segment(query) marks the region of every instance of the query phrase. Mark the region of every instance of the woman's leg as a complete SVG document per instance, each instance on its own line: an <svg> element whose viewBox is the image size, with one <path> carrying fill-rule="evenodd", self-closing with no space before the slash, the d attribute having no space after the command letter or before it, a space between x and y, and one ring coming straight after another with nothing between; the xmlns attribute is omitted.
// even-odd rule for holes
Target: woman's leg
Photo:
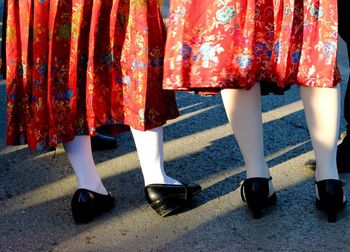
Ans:
<svg viewBox="0 0 350 252"><path fill-rule="evenodd" d="M168 215L191 201L193 197L201 191L201 187L196 184L182 184L178 181L166 175L163 162L163 130L161 126L147 131L142 131L131 128L140 162L145 184L145 193L146 199L152 208L162 217Z"/></svg>
<svg viewBox="0 0 350 252"><path fill-rule="evenodd" d="M241 189L242 200L246 202L252 211L254 219L262 217L262 209L276 204L276 195L274 191L267 164L264 158L264 152L261 109L260 84L256 84L250 91L242 90L228 89L222 90L222 97L228 118L238 143L246 165L247 174L247 178L243 183Z"/></svg>
<svg viewBox="0 0 350 252"><path fill-rule="evenodd" d="M247 174L247 178L260 177L268 178L270 176L267 164L264 158L264 151L262 127L261 102L260 91L260 84L256 84L251 90L225 89L221 93L227 116L238 143L246 165Z"/></svg>
<svg viewBox="0 0 350 252"><path fill-rule="evenodd" d="M144 179L145 186L152 184L173 184L177 185L182 184L174 179L166 175L164 170L163 151L163 127L159 127L146 131L142 131L131 128L137 150Z"/></svg>
<svg viewBox="0 0 350 252"><path fill-rule="evenodd" d="M340 107L340 87L331 88L300 87L301 96L303 101L308 126L316 159L316 170L315 174L316 186L316 205L320 210L326 210L329 222L336 222L337 212L343 209L346 204L346 198L343 191L343 185L339 178L336 161L336 153L339 127Z"/></svg>
<svg viewBox="0 0 350 252"><path fill-rule="evenodd" d="M107 191L102 183L101 179L97 171L97 169L93 159L91 148L90 136L83 135L85 136L77 136L70 142L64 144L64 148L70 162L76 174L77 180L77 187L90 190L107 196Z"/></svg>
<svg viewBox="0 0 350 252"><path fill-rule="evenodd" d="M338 86L334 88L320 88L306 87L302 86L300 89L301 95L303 102L308 126L316 159L316 172L315 177L316 181L319 181L327 179L339 179L336 163L336 152L339 126L340 96L340 90Z"/></svg>
<svg viewBox="0 0 350 252"><path fill-rule="evenodd" d="M71 203L71 208L73 217L76 223L87 223L93 220L97 215L110 210L114 207L114 198L107 191L102 183L93 159L92 153L90 136L76 136L72 141L64 144L64 148L76 174L78 189L73 196Z"/></svg>

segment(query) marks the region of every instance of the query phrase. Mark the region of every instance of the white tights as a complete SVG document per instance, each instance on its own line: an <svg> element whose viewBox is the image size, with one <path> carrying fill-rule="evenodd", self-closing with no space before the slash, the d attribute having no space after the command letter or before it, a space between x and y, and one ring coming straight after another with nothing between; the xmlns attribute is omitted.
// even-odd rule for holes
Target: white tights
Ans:
<svg viewBox="0 0 350 252"><path fill-rule="evenodd" d="M181 183L165 174L163 162L163 131L162 126L154 129L146 131L142 131L131 129L133 135L141 165L142 173L143 173L145 186L152 184L179 184ZM90 137L88 136L76 136L72 141L64 144L65 151L76 174L77 180L77 187L87 189L102 194L108 194L102 183L92 156Z"/></svg>
<svg viewBox="0 0 350 252"><path fill-rule="evenodd" d="M270 176L267 164L264 158L264 149L262 127L261 102L260 95L260 85L254 85L250 91L238 89L225 89L221 91L223 101L228 119L234 133L244 159L246 165L247 175L246 173L247 178L258 177L263 177L268 178Z"/></svg>
<svg viewBox="0 0 350 252"><path fill-rule="evenodd" d="M137 150L138 155L144 179L145 186L152 184L181 184L178 181L166 175L164 170L163 151L163 127L159 127L146 131L142 131L131 128Z"/></svg>
<svg viewBox="0 0 350 252"><path fill-rule="evenodd" d="M340 90L338 86L335 88L322 88L300 87L300 91L304 106L308 126L316 159L316 166L317 166L315 175L316 181L327 179L339 179L336 163L336 152L339 128L340 112Z"/></svg>
<svg viewBox="0 0 350 252"><path fill-rule="evenodd" d="M339 179L336 164L336 149L338 136L339 118L339 88L320 88L300 87L300 91L304 106L309 130L317 162L317 167L315 177L316 181L327 179ZM227 116L233 130L243 156L246 165L247 173L247 178L254 177L268 177L270 176L263 152L263 143L260 90L260 85L256 84L251 90L225 89L221 93Z"/></svg>
<svg viewBox="0 0 350 252"><path fill-rule="evenodd" d="M95 164L93 159L91 147L91 141L90 136L83 135L81 136L77 136L71 141L67 143L63 144L65 151L70 162L76 174L77 182L77 187L86 189L102 194L106 195L107 191L103 185Z"/></svg>

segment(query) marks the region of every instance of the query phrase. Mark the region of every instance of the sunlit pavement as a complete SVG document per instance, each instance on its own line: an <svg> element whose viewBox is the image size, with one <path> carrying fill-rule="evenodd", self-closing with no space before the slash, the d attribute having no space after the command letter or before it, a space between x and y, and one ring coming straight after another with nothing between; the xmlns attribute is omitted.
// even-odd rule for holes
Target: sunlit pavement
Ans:
<svg viewBox="0 0 350 252"><path fill-rule="evenodd" d="M164 126L165 142L165 165L168 174L184 182L198 182L205 189L183 213L165 218L159 218L146 203L143 193L143 182L135 147L129 132L118 136L118 148L114 150L94 152L94 158L106 186L116 198L116 207L90 224L75 226L70 213L70 200L75 188L75 177L62 148L58 148L56 153L32 152L25 146L5 147L5 127L6 113L5 84L2 80L0 88L0 251L297 251L350 251L350 212L348 206L339 216L336 224L328 224L325 214L318 212L314 205L314 187L313 172L303 167L304 161L314 158L298 89L294 87L283 96L263 96L263 110L265 149L278 199L277 206L264 212L262 219L254 220L246 205L241 201L239 186L244 177L244 165L236 142L227 121L220 97L203 97L182 93L177 96L178 103L182 116ZM341 42L339 53L339 65L343 75L342 96L345 92L347 77L349 73L345 47ZM350 197L349 187L350 175L342 175L347 193ZM341 130L345 130L345 120L341 118Z"/></svg>

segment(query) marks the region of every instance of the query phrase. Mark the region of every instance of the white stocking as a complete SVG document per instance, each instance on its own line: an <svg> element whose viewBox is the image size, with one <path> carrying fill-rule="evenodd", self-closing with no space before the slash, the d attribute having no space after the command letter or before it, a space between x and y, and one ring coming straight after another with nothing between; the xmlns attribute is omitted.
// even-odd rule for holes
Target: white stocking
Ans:
<svg viewBox="0 0 350 252"><path fill-rule="evenodd" d="M182 184L174 179L166 175L164 170L163 155L163 131L162 127L158 127L147 131L142 131L131 128L137 150L138 155L144 179L145 186L152 184Z"/></svg>
<svg viewBox="0 0 350 252"><path fill-rule="evenodd" d="M325 88L305 87L300 87L300 91L304 106L308 126L316 159L316 170L315 177L316 181L327 179L339 179L336 163L336 152L339 128L340 100L340 90L338 86L334 88Z"/></svg>
<svg viewBox="0 0 350 252"><path fill-rule="evenodd" d="M269 171L264 156L264 151L262 127L261 102L260 91L260 85L256 84L251 90L233 89L225 89L221 91L221 93L227 116L232 128L244 159L246 166L247 174L247 178L256 177L263 177L267 178L270 177Z"/></svg>
<svg viewBox="0 0 350 252"><path fill-rule="evenodd" d="M77 187L86 189L102 194L107 195L107 191L103 185L92 156L91 143L90 136L84 136L77 136L70 142L63 144L65 151L76 174L77 178Z"/></svg>

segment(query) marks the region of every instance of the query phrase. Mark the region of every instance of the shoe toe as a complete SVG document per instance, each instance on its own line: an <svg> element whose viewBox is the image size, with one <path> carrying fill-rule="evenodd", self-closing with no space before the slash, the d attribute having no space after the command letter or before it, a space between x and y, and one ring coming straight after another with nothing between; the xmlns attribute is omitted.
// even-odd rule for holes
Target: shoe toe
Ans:
<svg viewBox="0 0 350 252"><path fill-rule="evenodd" d="M88 223L92 221L96 216L104 212L109 211L114 207L114 198L109 192L108 195L104 195L85 189L78 189L73 196L71 203L71 207L73 218L77 224L84 223Z"/></svg>
<svg viewBox="0 0 350 252"><path fill-rule="evenodd" d="M169 185L167 184L152 184L145 187L145 195L148 202L154 211L155 210L162 217L169 215L185 205L196 195L201 191L201 186L194 184Z"/></svg>
<svg viewBox="0 0 350 252"><path fill-rule="evenodd" d="M202 191L202 187L200 185L196 184L187 184L189 185L185 185L187 189L187 197L188 199L192 199L195 196Z"/></svg>

